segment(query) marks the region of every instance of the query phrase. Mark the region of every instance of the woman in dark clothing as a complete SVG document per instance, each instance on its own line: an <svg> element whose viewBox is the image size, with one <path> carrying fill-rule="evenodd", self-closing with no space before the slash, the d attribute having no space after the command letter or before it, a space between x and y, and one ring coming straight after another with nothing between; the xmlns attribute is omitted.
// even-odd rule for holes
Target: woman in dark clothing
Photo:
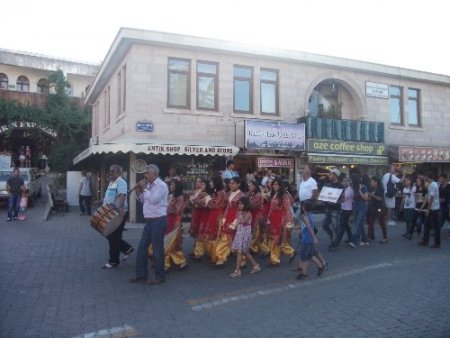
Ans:
<svg viewBox="0 0 450 338"><path fill-rule="evenodd" d="M384 192L383 187L381 181L377 176L373 176L370 180L369 201L368 231L368 240L375 240L374 229L374 225L377 220L379 224L382 231L382 238L380 243L387 243L386 215L386 211L383 200Z"/></svg>

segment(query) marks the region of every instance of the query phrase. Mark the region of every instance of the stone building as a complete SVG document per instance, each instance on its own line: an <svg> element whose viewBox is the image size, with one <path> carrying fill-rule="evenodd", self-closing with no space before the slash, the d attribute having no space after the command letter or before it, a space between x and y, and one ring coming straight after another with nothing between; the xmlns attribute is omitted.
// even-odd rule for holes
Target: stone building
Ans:
<svg viewBox="0 0 450 338"><path fill-rule="evenodd" d="M170 167L175 167L189 184L197 176L207 176L224 169L225 158L234 157L241 174L263 167L270 167L290 181L296 180L300 169L306 162L315 163L324 170L334 166L347 173L352 169L371 174L384 172L387 162L414 169L449 171L450 93L450 76L296 51L267 48L205 38L134 29L123 28L118 33L86 96L86 103L93 105L93 114L91 146L73 160L78 167L96 167L104 181L106 167L115 162L124 165L131 187L142 177L140 169L144 163L154 162L160 165L163 177ZM131 220L138 218L133 209L135 205L131 198Z"/></svg>

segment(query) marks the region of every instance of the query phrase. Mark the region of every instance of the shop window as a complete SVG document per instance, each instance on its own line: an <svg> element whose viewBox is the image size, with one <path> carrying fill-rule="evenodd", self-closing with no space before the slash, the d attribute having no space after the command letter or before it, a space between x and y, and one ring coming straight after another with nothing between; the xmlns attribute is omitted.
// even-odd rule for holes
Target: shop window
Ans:
<svg viewBox="0 0 450 338"><path fill-rule="evenodd" d="M2 73L0 73L0 89L8 89L8 78L6 74Z"/></svg>
<svg viewBox="0 0 450 338"><path fill-rule="evenodd" d="M48 94L49 92L49 83L48 79L42 78L38 81L37 86L37 93L44 94Z"/></svg>
<svg viewBox="0 0 450 338"><path fill-rule="evenodd" d="M260 77L260 81L261 113L265 114L278 115L278 71L269 69L261 69Z"/></svg>
<svg viewBox="0 0 450 338"><path fill-rule="evenodd" d="M169 58L168 63L168 107L181 108L190 108L190 60L173 58Z"/></svg>
<svg viewBox="0 0 450 338"><path fill-rule="evenodd" d="M27 77L23 76L19 76L17 80L16 86L16 90L18 91L25 92L29 92L29 80Z"/></svg>
<svg viewBox="0 0 450 338"><path fill-rule="evenodd" d="M408 125L417 127L420 126L420 91L417 89L408 88Z"/></svg>
<svg viewBox="0 0 450 338"><path fill-rule="evenodd" d="M234 112L249 113L253 112L253 73L253 67L238 66L234 66Z"/></svg>
<svg viewBox="0 0 450 338"><path fill-rule="evenodd" d="M217 104L218 100L218 71L218 64L216 63L199 61L197 64L197 109L209 110L213 110L218 111L218 106Z"/></svg>
<svg viewBox="0 0 450 338"><path fill-rule="evenodd" d="M390 120L391 124L396 125L404 125L403 120L402 97L402 87L396 86L390 86L389 90L390 92Z"/></svg>

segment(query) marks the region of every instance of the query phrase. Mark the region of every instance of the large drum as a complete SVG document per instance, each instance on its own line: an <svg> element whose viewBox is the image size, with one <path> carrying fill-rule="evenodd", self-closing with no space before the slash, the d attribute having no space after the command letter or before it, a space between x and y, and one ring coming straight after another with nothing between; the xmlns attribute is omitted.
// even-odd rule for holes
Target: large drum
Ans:
<svg viewBox="0 0 450 338"><path fill-rule="evenodd" d="M92 217L91 222L91 226L102 235L106 237L115 231L119 226L122 220L122 218L119 213L119 209L112 205L108 204L99 207L95 212Z"/></svg>

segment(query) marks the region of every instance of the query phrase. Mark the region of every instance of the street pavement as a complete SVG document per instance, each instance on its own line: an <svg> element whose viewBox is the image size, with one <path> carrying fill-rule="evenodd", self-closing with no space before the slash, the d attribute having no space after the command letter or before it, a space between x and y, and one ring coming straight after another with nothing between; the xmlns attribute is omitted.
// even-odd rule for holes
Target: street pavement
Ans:
<svg viewBox="0 0 450 338"><path fill-rule="evenodd" d="M154 286L128 283L126 278L134 276L135 254L115 269L107 270L99 268L108 260L108 242L89 226L89 217L79 215L79 210L74 207L67 213L52 214L48 221L41 221L45 209L46 193L34 207L28 211L28 221L6 222L6 209L2 206L0 228L0 337L9 338L36 337L266 337L450 337L450 241L444 232L441 249L431 249L417 246L418 237L411 241L401 238L405 225L401 223L388 228L389 241L387 245L375 241L368 246L352 249L343 244L336 252L327 252L328 243L323 231L319 232L320 249L329 263L329 269L320 277L316 277L316 268L310 263L310 278L304 281L296 281L295 263L290 265L285 257L280 268L268 268L266 258L256 257L264 269L260 274L250 275L247 267L239 280L227 277L234 270L231 260L223 271L212 268L205 262L190 262L185 272L172 271L168 274L166 283ZM142 231L142 225L129 223L123 237L136 247ZM186 236L184 248L186 255L192 250L193 241Z"/></svg>

